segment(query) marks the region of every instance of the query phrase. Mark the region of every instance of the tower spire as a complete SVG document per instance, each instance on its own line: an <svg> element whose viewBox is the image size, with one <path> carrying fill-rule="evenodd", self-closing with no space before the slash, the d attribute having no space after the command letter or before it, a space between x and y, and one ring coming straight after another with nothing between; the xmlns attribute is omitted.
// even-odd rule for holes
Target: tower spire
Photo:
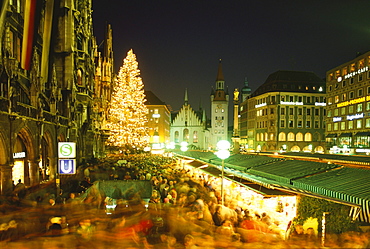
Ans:
<svg viewBox="0 0 370 249"><path fill-rule="evenodd" d="M223 60L219 59L219 63L217 75L216 81L224 81L224 78L222 68L222 61Z"/></svg>
<svg viewBox="0 0 370 249"><path fill-rule="evenodd" d="M186 87L185 92L185 96L184 101L185 105L188 105L188 92Z"/></svg>

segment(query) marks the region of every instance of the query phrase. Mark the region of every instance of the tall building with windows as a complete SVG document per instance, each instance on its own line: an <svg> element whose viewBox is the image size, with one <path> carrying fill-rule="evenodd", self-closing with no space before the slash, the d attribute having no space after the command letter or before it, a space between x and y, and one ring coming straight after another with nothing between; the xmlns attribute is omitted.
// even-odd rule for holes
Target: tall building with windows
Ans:
<svg viewBox="0 0 370 249"><path fill-rule="evenodd" d="M328 71L326 75L327 99L327 117L324 119L327 125L326 130L326 139L327 149L329 153L362 154L370 154L370 69L370 51L363 54L358 54L356 58L332 69Z"/></svg>
<svg viewBox="0 0 370 249"><path fill-rule="evenodd" d="M226 87L225 86L225 82L223 73L221 59L219 63L217 75L216 80L216 85L215 89L212 89L211 96L211 140L212 138L211 144L213 149L216 149L216 145L218 141L223 140L228 140L228 119L229 99L229 95Z"/></svg>
<svg viewBox="0 0 370 249"><path fill-rule="evenodd" d="M318 152L323 153L325 145L325 122L323 122L325 115L325 82L312 72L290 71L277 71L269 76L263 85L262 85L247 99L248 103L247 110L248 114L247 119L248 151L267 151Z"/></svg>
<svg viewBox="0 0 370 249"><path fill-rule="evenodd" d="M149 137L149 142L152 146L152 148L163 148L170 143L170 123L171 119L170 115L170 111L167 105L162 101L151 91L146 91L144 92L146 100L145 104L148 109L148 119Z"/></svg>

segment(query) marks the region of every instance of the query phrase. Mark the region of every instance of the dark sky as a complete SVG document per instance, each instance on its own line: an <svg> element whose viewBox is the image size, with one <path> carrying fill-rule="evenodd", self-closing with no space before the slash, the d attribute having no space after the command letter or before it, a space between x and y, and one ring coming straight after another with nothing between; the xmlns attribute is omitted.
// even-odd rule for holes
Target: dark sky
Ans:
<svg viewBox="0 0 370 249"><path fill-rule="evenodd" d="M99 44L103 38L106 23L111 23L113 30L113 43L117 73L129 49L134 49L146 90L152 91L163 101L172 106L173 110L178 110L184 102L184 92L187 87L189 94L189 101L194 109L198 109L200 103L209 111L211 87L215 84L219 59L222 59L223 71L226 85L231 96L235 88L242 88L246 76L253 91L264 82L270 74L279 70L288 70L311 71L323 79L327 71L354 58L357 52L365 52L370 50L370 0L201 0L93 0L93 16L94 32Z"/></svg>

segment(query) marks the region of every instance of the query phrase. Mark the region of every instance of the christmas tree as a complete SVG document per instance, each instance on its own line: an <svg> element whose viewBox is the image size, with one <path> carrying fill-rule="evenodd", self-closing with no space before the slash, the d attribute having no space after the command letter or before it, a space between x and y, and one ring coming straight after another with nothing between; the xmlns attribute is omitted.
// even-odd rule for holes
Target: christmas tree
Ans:
<svg viewBox="0 0 370 249"><path fill-rule="evenodd" d="M149 135L148 137L147 118L148 110L145 103L144 85L140 76L140 72L136 58L136 56L131 49L127 54L114 85L110 106L107 126L110 130L110 135L107 141L108 146L130 149L137 149L145 147L148 143Z"/></svg>

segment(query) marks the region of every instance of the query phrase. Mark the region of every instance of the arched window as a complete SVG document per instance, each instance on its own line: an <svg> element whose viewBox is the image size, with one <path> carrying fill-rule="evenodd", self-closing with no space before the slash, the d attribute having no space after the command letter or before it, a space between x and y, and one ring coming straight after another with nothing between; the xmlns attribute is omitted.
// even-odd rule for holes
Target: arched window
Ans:
<svg viewBox="0 0 370 249"><path fill-rule="evenodd" d="M256 141L260 141L259 137L260 138L259 133L258 132L256 135Z"/></svg>
<svg viewBox="0 0 370 249"><path fill-rule="evenodd" d="M82 70L80 69L78 69L77 72L77 85L79 86L83 86L82 74Z"/></svg>
<svg viewBox="0 0 370 249"><path fill-rule="evenodd" d="M176 130L174 136L176 137L174 138L175 142L175 143L179 143L179 132L177 131Z"/></svg>
<svg viewBox="0 0 370 249"><path fill-rule="evenodd" d="M270 133L270 138L269 139L270 141L274 141L274 133Z"/></svg>
<svg viewBox="0 0 370 249"><path fill-rule="evenodd" d="M199 132L195 131L193 133L193 141L194 143L198 143L198 133Z"/></svg>
<svg viewBox="0 0 370 249"><path fill-rule="evenodd" d="M304 137L304 141L312 141L312 134L310 133L306 133Z"/></svg>
<svg viewBox="0 0 370 249"><path fill-rule="evenodd" d="M286 136L285 132L280 132L279 135L278 139L280 140L278 141L286 141Z"/></svg>
<svg viewBox="0 0 370 249"><path fill-rule="evenodd" d="M300 152L300 150L301 150L299 146L296 145L292 147L291 150L293 152ZM288 136L289 138L289 133Z"/></svg>
<svg viewBox="0 0 370 249"><path fill-rule="evenodd" d="M294 133L293 132L289 132L291 133L288 133L288 141L294 141L295 137Z"/></svg>
<svg viewBox="0 0 370 249"><path fill-rule="evenodd" d="M265 136L265 141L268 141L268 133L266 131Z"/></svg>
<svg viewBox="0 0 370 249"><path fill-rule="evenodd" d="M189 142L189 130L188 129L184 129L183 132L183 141L188 142Z"/></svg>
<svg viewBox="0 0 370 249"><path fill-rule="evenodd" d="M296 135L296 141L303 141L303 134L300 132L299 131Z"/></svg>

